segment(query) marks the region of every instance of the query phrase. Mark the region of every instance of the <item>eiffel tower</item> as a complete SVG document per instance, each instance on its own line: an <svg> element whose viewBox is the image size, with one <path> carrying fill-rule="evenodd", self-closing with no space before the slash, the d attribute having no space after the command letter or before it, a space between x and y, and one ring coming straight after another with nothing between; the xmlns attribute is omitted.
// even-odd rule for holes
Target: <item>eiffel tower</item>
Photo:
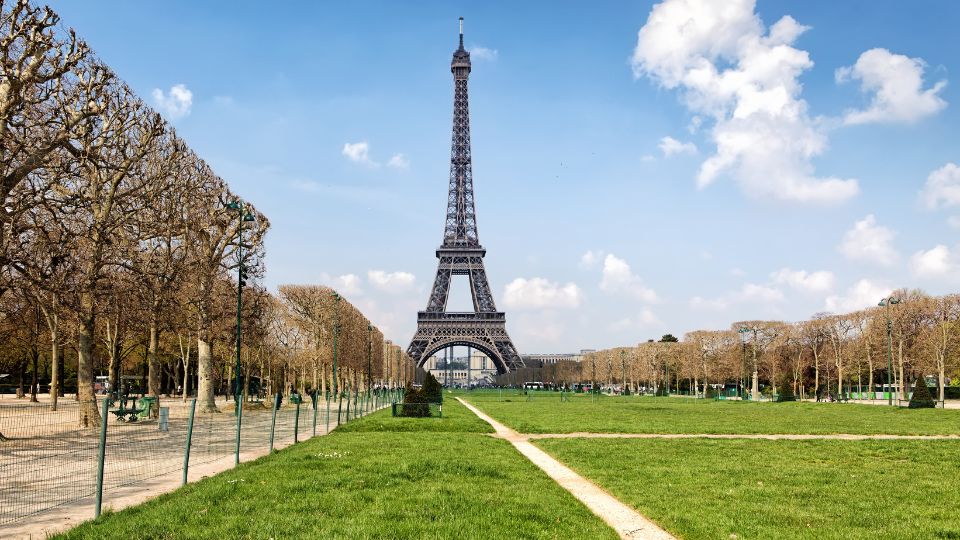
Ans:
<svg viewBox="0 0 960 540"><path fill-rule="evenodd" d="M471 69L470 54L463 46L463 21L460 17L460 46L453 54L451 65L455 88L449 190L443 243L435 252L439 260L438 269L426 310L418 312L418 328L406 352L421 366L437 351L452 346L468 346L479 350L492 360L500 374L524 366L505 328L505 313L497 311L482 261L487 251L479 244L474 203L468 98L468 79ZM453 275L465 275L469 277L473 308L473 312L450 312L446 310L451 280Z"/></svg>

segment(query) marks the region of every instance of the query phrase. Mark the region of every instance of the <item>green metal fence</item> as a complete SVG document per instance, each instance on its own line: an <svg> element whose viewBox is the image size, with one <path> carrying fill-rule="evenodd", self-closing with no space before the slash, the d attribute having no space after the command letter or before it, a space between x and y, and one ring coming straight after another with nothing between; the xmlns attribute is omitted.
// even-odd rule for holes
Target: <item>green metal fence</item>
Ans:
<svg viewBox="0 0 960 540"><path fill-rule="evenodd" d="M106 421L96 428L79 428L80 408L76 401L61 398L56 411L51 411L48 403L30 403L25 400L0 400L0 528L0 537L4 537L3 527L56 507L88 500L96 516L118 488L151 482L150 490L173 488L187 480L231 467L237 456L237 427L234 402L217 401L217 412L205 411L193 399L161 398L155 415L143 410L134 414L107 400L100 400L98 407ZM387 406L399 397L399 391L344 392L328 401L323 396L294 399L274 397L244 404L239 456L248 459L327 432L337 426Z"/></svg>

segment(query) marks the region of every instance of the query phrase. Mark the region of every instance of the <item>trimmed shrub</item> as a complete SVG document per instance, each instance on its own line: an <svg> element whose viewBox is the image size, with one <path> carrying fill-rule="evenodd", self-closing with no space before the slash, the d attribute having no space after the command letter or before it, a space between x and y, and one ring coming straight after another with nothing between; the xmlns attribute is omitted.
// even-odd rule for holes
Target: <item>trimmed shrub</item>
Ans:
<svg viewBox="0 0 960 540"><path fill-rule="evenodd" d="M909 404L909 408L934 408L936 404L932 397L923 377L922 376L917 378Z"/></svg>
<svg viewBox="0 0 960 540"><path fill-rule="evenodd" d="M443 397L442 392L442 388L438 380L428 371L425 378L421 391L425 398L426 402L435 403L442 403Z"/></svg>
<svg viewBox="0 0 960 540"><path fill-rule="evenodd" d="M430 417L430 412L429 405L422 390L415 389L408 385L405 390L400 412L398 416L407 417Z"/></svg>
<svg viewBox="0 0 960 540"><path fill-rule="evenodd" d="M784 378L778 386L779 392L777 400L778 402L782 402L797 401L796 396L793 391L792 381L788 378Z"/></svg>

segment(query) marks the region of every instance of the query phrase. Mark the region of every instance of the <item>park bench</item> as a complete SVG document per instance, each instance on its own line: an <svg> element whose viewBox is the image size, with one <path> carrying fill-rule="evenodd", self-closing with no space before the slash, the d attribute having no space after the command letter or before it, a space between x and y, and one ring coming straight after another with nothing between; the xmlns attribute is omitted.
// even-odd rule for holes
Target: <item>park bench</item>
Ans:
<svg viewBox="0 0 960 540"><path fill-rule="evenodd" d="M135 406L130 408L126 408L126 400L122 400L121 405L116 409L109 411L117 417L118 421L125 422L135 422L143 418L149 417L152 410L156 407L158 402L157 398L149 396L145 396L138 399Z"/></svg>
<svg viewBox="0 0 960 540"><path fill-rule="evenodd" d="M127 408L122 405L118 409L110 410L110 412L116 416L118 421L123 422L137 422L139 415L144 410L137 408Z"/></svg>

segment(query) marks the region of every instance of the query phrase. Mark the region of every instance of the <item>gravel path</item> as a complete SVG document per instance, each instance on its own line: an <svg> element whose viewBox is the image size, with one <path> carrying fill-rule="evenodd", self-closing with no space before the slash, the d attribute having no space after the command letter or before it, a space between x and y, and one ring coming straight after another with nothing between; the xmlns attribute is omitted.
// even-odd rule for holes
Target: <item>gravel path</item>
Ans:
<svg viewBox="0 0 960 540"><path fill-rule="evenodd" d="M544 452L529 442L528 436L520 434L494 420L464 400L456 398L479 417L490 424L495 430L495 436L509 441L517 450L573 495L610 526L624 539L637 539L666 540L675 538L651 521Z"/></svg>
<svg viewBox="0 0 960 540"><path fill-rule="evenodd" d="M518 435L528 440L539 439L592 438L674 439L750 439L773 440L843 440L848 441L871 440L960 440L960 435L897 435L875 434L869 435L847 434L673 434L647 433L643 434L627 433L599 433L575 432L573 433L545 434L532 434Z"/></svg>

